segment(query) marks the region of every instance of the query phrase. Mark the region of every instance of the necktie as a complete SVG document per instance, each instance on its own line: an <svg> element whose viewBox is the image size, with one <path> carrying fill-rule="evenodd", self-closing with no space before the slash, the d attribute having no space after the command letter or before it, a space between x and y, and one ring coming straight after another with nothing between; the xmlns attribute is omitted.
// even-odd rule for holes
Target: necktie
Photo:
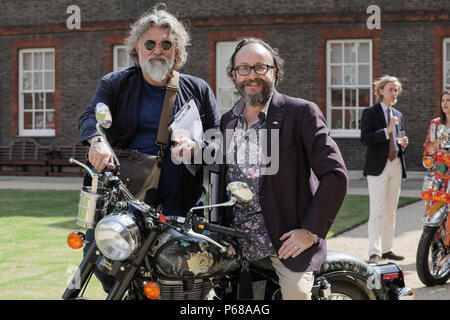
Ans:
<svg viewBox="0 0 450 320"><path fill-rule="evenodd" d="M392 161L397 157L395 148L394 143L394 138L393 133L392 131L389 135L389 160ZM391 118L390 113L391 115L390 108L388 108L388 126Z"/></svg>

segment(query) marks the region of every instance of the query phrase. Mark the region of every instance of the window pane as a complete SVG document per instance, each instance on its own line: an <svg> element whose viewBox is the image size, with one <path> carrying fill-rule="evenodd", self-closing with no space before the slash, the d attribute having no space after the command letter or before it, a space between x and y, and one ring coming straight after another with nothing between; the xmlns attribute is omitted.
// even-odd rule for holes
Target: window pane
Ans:
<svg viewBox="0 0 450 320"><path fill-rule="evenodd" d="M334 43L330 44L330 53L331 63L338 63L342 62L342 44L337 43Z"/></svg>
<svg viewBox="0 0 450 320"><path fill-rule="evenodd" d="M32 70L32 53L23 53L23 70Z"/></svg>
<svg viewBox="0 0 450 320"><path fill-rule="evenodd" d="M117 51L117 63L119 68L122 68L126 66L127 64L127 59L126 50L122 48L119 48Z"/></svg>
<svg viewBox="0 0 450 320"><path fill-rule="evenodd" d="M344 62L356 62L356 58L357 46L355 43L345 43L344 46Z"/></svg>
<svg viewBox="0 0 450 320"><path fill-rule="evenodd" d="M36 112L35 115L35 129L44 129L44 112Z"/></svg>
<svg viewBox="0 0 450 320"><path fill-rule="evenodd" d="M332 129L342 129L342 110L332 110Z"/></svg>
<svg viewBox="0 0 450 320"><path fill-rule="evenodd" d="M450 42L447 42L446 47L446 61L449 62L450 62Z"/></svg>
<svg viewBox="0 0 450 320"><path fill-rule="evenodd" d="M345 66L344 69L344 85L355 85L356 83L356 66L352 65L350 66Z"/></svg>
<svg viewBox="0 0 450 320"><path fill-rule="evenodd" d="M366 107L366 106L370 106L370 89L359 89L359 106Z"/></svg>
<svg viewBox="0 0 450 320"><path fill-rule="evenodd" d="M345 110L345 129L357 129L357 123L356 125L357 119L357 113L356 109L352 109L348 110L349 109Z"/></svg>
<svg viewBox="0 0 450 320"><path fill-rule="evenodd" d="M447 84L450 84L449 80L450 76L450 63L446 63L445 66L444 73L445 71L444 78L444 79L447 78Z"/></svg>
<svg viewBox="0 0 450 320"><path fill-rule="evenodd" d="M46 112L46 128L49 129L54 129L55 127L54 116L54 112Z"/></svg>
<svg viewBox="0 0 450 320"><path fill-rule="evenodd" d="M41 52L34 52L33 56L34 64L33 66L33 70L42 70L43 65L42 62L43 57Z"/></svg>
<svg viewBox="0 0 450 320"><path fill-rule="evenodd" d="M43 76L42 72L35 72L33 75L33 90L42 90L43 88L43 83L42 76Z"/></svg>
<svg viewBox="0 0 450 320"><path fill-rule="evenodd" d="M227 111L232 107L233 103L233 95L232 90L234 89L228 88L219 88L217 96L217 99L219 108L222 112Z"/></svg>
<svg viewBox="0 0 450 320"><path fill-rule="evenodd" d="M33 123L32 119L33 113L31 112L24 112L24 129L33 129Z"/></svg>
<svg viewBox="0 0 450 320"><path fill-rule="evenodd" d="M45 72L44 75L44 89L49 90L54 90L54 72Z"/></svg>
<svg viewBox="0 0 450 320"><path fill-rule="evenodd" d="M359 85L370 85L370 67L367 65L360 65L358 68Z"/></svg>
<svg viewBox="0 0 450 320"><path fill-rule="evenodd" d="M54 93L46 93L46 102L45 109L48 110L54 110Z"/></svg>
<svg viewBox="0 0 450 320"><path fill-rule="evenodd" d="M368 63L370 58L370 54L369 50L370 48L369 43L361 43L359 44L358 53L358 62L363 63Z"/></svg>
<svg viewBox="0 0 450 320"><path fill-rule="evenodd" d="M342 85L342 67L340 66L331 66L331 77L330 82L331 80L331 85Z"/></svg>
<svg viewBox="0 0 450 320"><path fill-rule="evenodd" d="M22 82L23 80L22 89L25 90L31 90L32 74L31 72L25 72L23 73Z"/></svg>
<svg viewBox="0 0 450 320"><path fill-rule="evenodd" d="M54 56L53 52L45 52L44 64L44 68L47 70L54 70Z"/></svg>
<svg viewBox="0 0 450 320"><path fill-rule="evenodd" d="M26 93L23 95L24 99L24 109L27 110L32 110L33 108L33 94L30 93Z"/></svg>
<svg viewBox="0 0 450 320"><path fill-rule="evenodd" d="M232 54L238 43L238 41L225 41L221 42L216 42L216 59L215 63L216 77L216 88L219 111L222 114L230 109L236 101L239 95L235 89L231 79L229 79L226 73L226 67Z"/></svg>
<svg viewBox="0 0 450 320"><path fill-rule="evenodd" d="M350 106L356 106L356 89L345 89L345 106L349 107Z"/></svg>
<svg viewBox="0 0 450 320"><path fill-rule="evenodd" d="M343 105L342 96L342 89L332 89L331 92L332 93L331 104L332 106L336 106L340 107Z"/></svg>
<svg viewBox="0 0 450 320"><path fill-rule="evenodd" d="M35 96L35 109L40 109L38 110L44 109L45 104L45 100L44 99L45 93L36 93Z"/></svg>

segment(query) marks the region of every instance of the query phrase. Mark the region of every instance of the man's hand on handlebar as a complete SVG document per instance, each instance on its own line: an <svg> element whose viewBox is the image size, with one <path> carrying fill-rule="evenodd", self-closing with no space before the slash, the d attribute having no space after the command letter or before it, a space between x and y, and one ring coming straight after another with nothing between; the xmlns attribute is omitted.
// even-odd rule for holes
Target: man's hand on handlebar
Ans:
<svg viewBox="0 0 450 320"><path fill-rule="evenodd" d="M114 163L114 159L113 156L109 150L107 144L102 141L93 141L90 146L89 151L88 157L89 161L98 172L102 172L108 163Z"/></svg>

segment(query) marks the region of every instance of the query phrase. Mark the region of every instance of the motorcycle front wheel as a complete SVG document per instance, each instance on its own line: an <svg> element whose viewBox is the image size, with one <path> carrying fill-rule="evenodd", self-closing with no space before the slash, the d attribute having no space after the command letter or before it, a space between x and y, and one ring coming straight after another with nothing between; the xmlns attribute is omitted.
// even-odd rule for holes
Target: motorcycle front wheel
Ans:
<svg viewBox="0 0 450 320"><path fill-rule="evenodd" d="M419 242L416 259L416 267L419 278L426 286L440 285L446 283L450 276L449 253L449 249L445 244L445 234L444 223L440 227L425 227Z"/></svg>

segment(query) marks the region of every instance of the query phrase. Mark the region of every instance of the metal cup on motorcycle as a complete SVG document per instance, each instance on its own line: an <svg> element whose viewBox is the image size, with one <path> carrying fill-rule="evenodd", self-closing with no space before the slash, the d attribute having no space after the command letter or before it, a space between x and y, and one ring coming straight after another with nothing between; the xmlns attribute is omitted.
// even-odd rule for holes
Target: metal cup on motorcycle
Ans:
<svg viewBox="0 0 450 320"><path fill-rule="evenodd" d="M424 177L423 185L422 187L422 191L427 192L428 192L429 189L433 189L434 179L434 178L427 175L427 176Z"/></svg>

